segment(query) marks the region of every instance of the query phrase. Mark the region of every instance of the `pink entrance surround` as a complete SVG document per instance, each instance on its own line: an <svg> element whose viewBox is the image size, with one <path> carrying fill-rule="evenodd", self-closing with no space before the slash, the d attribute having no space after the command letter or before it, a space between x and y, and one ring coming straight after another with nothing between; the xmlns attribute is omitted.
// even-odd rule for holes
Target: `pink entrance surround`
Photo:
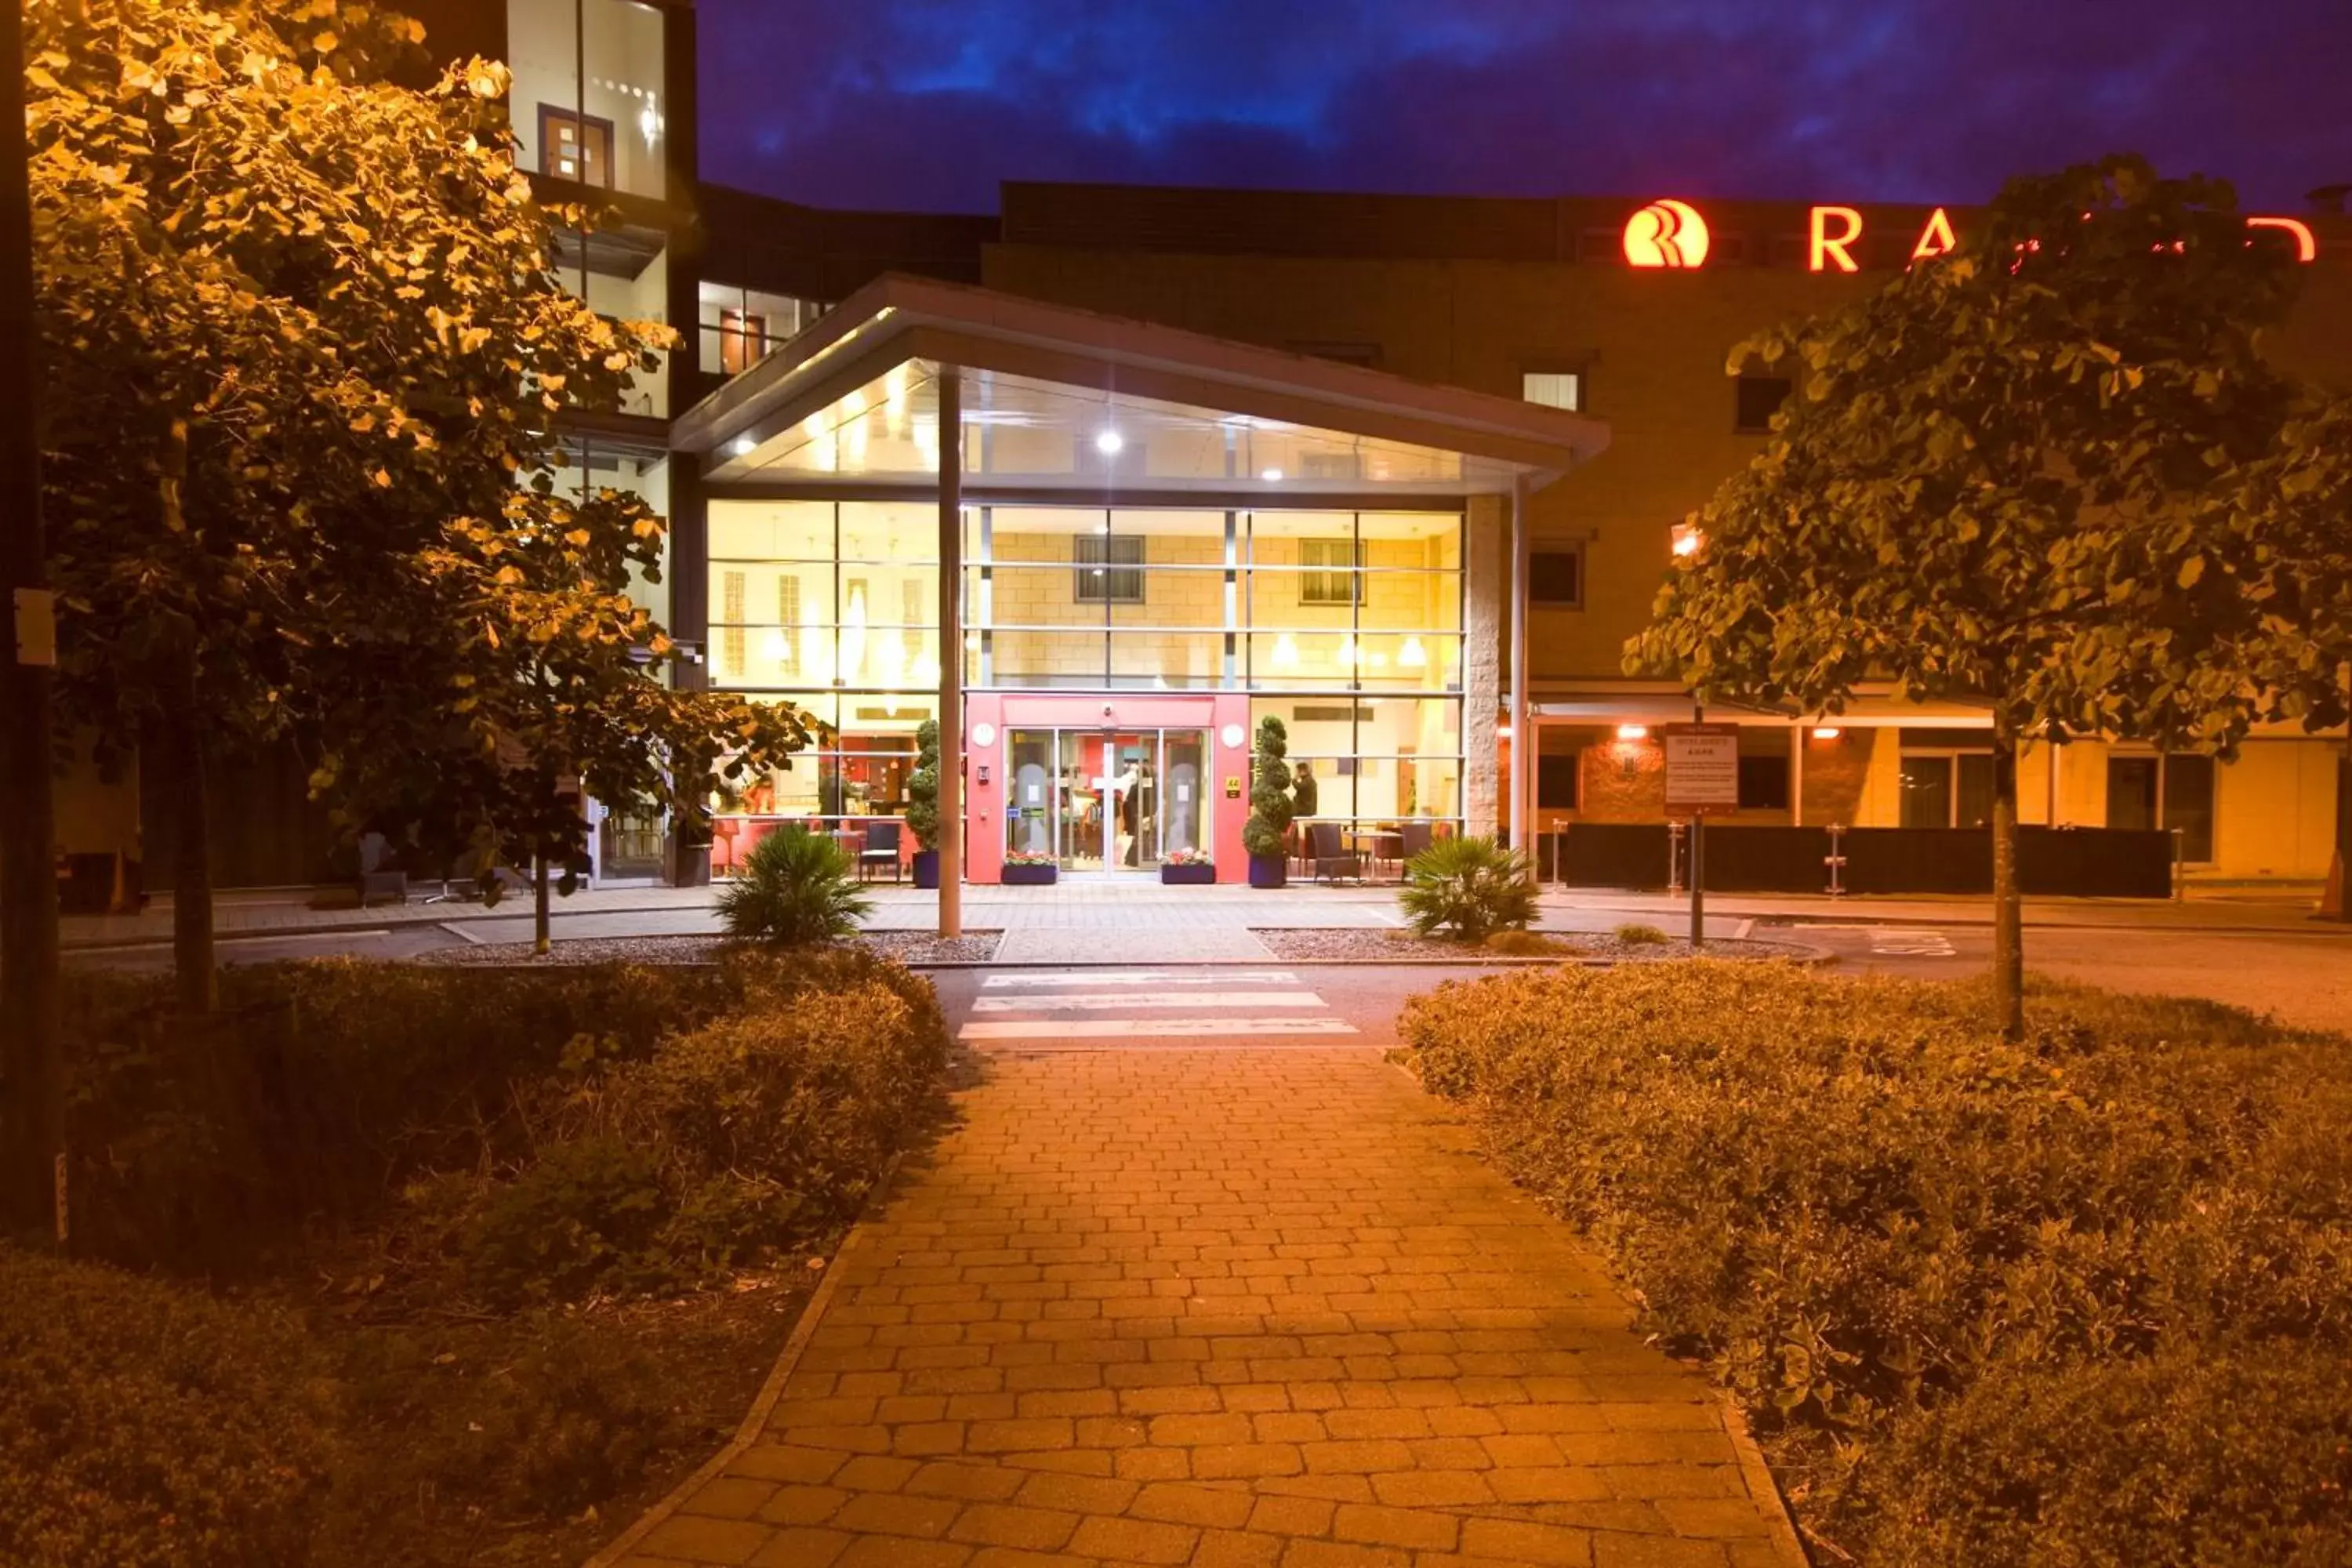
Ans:
<svg viewBox="0 0 2352 1568"><path fill-rule="evenodd" d="M973 884L992 885L1002 882L1009 731L1015 729L1103 730L1192 729L1212 731L1211 838L1218 884L1246 882L1248 871L1242 844L1250 764L1250 701L1246 692L1176 694L1147 692L1023 694L971 691L965 696L966 879ZM982 747L972 738L987 725L991 742ZM1228 726L1242 738L1239 746L1227 744Z"/></svg>

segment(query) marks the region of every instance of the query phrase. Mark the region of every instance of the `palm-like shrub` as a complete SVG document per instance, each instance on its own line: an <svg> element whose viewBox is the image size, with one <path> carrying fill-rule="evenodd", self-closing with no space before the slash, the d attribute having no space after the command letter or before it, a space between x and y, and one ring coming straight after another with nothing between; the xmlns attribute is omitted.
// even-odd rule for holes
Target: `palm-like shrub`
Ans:
<svg viewBox="0 0 2352 1568"><path fill-rule="evenodd" d="M737 938L786 947L845 939L857 931L859 919L870 911L873 903L857 884L850 855L835 839L788 825L762 838L748 858L740 873L719 896L718 907L728 933Z"/></svg>
<svg viewBox="0 0 2352 1568"><path fill-rule="evenodd" d="M1438 839L1407 864L1407 881L1400 899L1412 927L1423 935L1443 935L1466 942L1482 942L1497 931L1528 928L1538 915L1537 895L1525 858L1488 837L1456 837Z"/></svg>

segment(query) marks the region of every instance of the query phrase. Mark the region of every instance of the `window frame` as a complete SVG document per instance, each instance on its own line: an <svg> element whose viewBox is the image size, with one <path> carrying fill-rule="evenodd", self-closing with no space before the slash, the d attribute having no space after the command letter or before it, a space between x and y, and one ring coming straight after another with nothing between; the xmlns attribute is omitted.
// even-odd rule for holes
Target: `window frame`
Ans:
<svg viewBox="0 0 2352 1568"><path fill-rule="evenodd" d="M1358 537L1302 537L1297 540L1299 557L1299 608L1349 608L1359 611L1367 604L1365 573L1369 556L1364 539ZM1307 560L1310 550L1334 552L1349 555L1354 564L1332 564L1327 558L1311 563ZM1328 592L1335 580L1343 581L1342 592Z"/></svg>
<svg viewBox="0 0 2352 1568"><path fill-rule="evenodd" d="M1110 606L1147 605L1145 534L1083 533L1071 534L1074 604ZM1089 584L1089 574L1102 580L1098 592ZM1131 552L1133 560L1121 560L1120 554ZM1090 550L1097 552L1092 560L1087 558Z"/></svg>
<svg viewBox="0 0 2352 1568"><path fill-rule="evenodd" d="M1590 413L1591 395L1590 374L1584 364L1539 360L1522 361L1519 369L1519 400L1532 405L1580 415ZM1574 385L1574 401L1570 405L1532 396L1528 383L1538 378L1569 378Z"/></svg>
<svg viewBox="0 0 2352 1568"><path fill-rule="evenodd" d="M1586 606L1587 568L1587 543L1580 541L1558 544L1537 545L1530 548L1528 582L1525 586L1528 605L1533 608L1583 610ZM1537 593L1538 576L1535 561L1543 556L1568 557L1574 561L1576 595L1571 599L1545 598Z"/></svg>
<svg viewBox="0 0 2352 1568"><path fill-rule="evenodd" d="M1743 371L1731 377L1734 386L1733 433L1738 435L1767 435L1770 433L1771 421L1795 395L1795 377ZM1750 423L1746 420L1747 409L1743 395L1749 384L1776 384L1784 389L1761 423Z"/></svg>

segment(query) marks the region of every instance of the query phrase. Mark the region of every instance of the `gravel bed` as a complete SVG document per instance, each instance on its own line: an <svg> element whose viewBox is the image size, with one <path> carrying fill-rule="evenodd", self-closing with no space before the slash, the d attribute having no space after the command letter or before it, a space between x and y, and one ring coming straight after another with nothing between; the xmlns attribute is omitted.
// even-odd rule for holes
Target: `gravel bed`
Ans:
<svg viewBox="0 0 2352 1568"><path fill-rule="evenodd" d="M1374 928L1253 928L1253 933L1277 960L1339 960L1479 964L1538 956L1500 953L1453 941L1422 937L1409 931ZM1686 938L1670 937L1663 942L1627 943L1610 933L1541 932L1560 945L1556 952L1542 956L1551 961L1603 960L1613 962L1651 962L1691 957L1693 952ZM1717 958L1766 959L1811 956L1811 950L1794 943L1713 938L1705 945L1705 955Z"/></svg>
<svg viewBox="0 0 2352 1568"><path fill-rule="evenodd" d="M529 942L457 946L425 954L418 962L458 965L579 964L611 963L674 964L714 963L730 939L709 935L557 939L547 957L537 957ZM926 931L880 930L861 933L854 942L877 953L908 964L978 963L992 960L1003 932L999 930L974 931L958 939L944 940Z"/></svg>

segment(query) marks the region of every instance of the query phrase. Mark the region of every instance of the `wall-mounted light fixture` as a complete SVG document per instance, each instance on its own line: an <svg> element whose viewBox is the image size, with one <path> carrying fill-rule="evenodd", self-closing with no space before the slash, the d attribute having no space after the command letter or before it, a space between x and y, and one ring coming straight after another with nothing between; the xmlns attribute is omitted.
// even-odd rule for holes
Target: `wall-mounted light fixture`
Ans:
<svg viewBox="0 0 2352 1568"><path fill-rule="evenodd" d="M1645 725L1635 723L1622 723L1616 728L1616 737L1618 741L1626 742L1638 742L1648 739L1649 730Z"/></svg>
<svg viewBox="0 0 2352 1568"><path fill-rule="evenodd" d="M1811 739L1817 742L1834 742L1842 736L1842 730L1836 726L1823 726L1813 729L1811 733Z"/></svg>

